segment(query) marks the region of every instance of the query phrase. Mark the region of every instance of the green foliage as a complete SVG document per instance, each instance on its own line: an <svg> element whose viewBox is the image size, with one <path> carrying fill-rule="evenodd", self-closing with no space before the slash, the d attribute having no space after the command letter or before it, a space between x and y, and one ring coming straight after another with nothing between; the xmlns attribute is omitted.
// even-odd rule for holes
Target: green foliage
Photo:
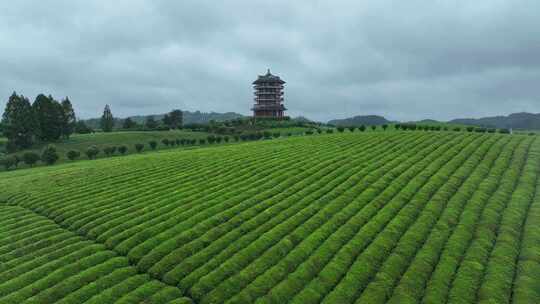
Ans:
<svg viewBox="0 0 540 304"><path fill-rule="evenodd" d="M135 144L135 150L139 153L141 153L144 148L144 144L140 143L136 143L138 144Z"/></svg>
<svg viewBox="0 0 540 304"><path fill-rule="evenodd" d="M366 126L364 125L362 125L357 128L362 132L364 132L366 130Z"/></svg>
<svg viewBox="0 0 540 304"><path fill-rule="evenodd" d="M145 127L150 130L154 130L158 128L159 124L155 119L153 116L148 116L145 122Z"/></svg>
<svg viewBox="0 0 540 304"><path fill-rule="evenodd" d="M342 126L338 126L337 129L337 130L339 133L343 133L345 129L346 128Z"/></svg>
<svg viewBox="0 0 540 304"><path fill-rule="evenodd" d="M106 105L102 114L100 122L100 126L103 132L112 132L114 125L114 118L109 106L110 105Z"/></svg>
<svg viewBox="0 0 540 304"><path fill-rule="evenodd" d="M130 118L129 117L125 119L124 120L122 123L122 128L125 129L133 129L137 127L137 123Z"/></svg>
<svg viewBox="0 0 540 304"><path fill-rule="evenodd" d="M86 149L85 153L88 159L95 159L100 152L100 150L97 146L93 145Z"/></svg>
<svg viewBox="0 0 540 304"><path fill-rule="evenodd" d="M2 131L4 136L8 139L7 150L12 152L17 150L31 147L34 141L34 138L38 127L36 123L33 110L28 99L23 96L19 96L14 92L10 97L6 105L6 107L2 117Z"/></svg>
<svg viewBox="0 0 540 304"><path fill-rule="evenodd" d="M16 167L17 163L17 159L16 156L12 155L6 156L7 155L0 157L0 165L2 165L5 169L6 170Z"/></svg>
<svg viewBox="0 0 540 304"><path fill-rule="evenodd" d="M125 145L120 145L118 148L119 153L123 155L125 155L127 153L128 149L129 148Z"/></svg>
<svg viewBox="0 0 540 304"><path fill-rule="evenodd" d="M170 129L178 129L182 127L183 123L183 114L181 110L172 110L172 111L165 115L163 119L163 124L167 126Z"/></svg>
<svg viewBox="0 0 540 304"><path fill-rule="evenodd" d="M103 150L104 154L109 157L113 155L114 155L115 151L116 153L117 147L115 146L106 146Z"/></svg>
<svg viewBox="0 0 540 304"><path fill-rule="evenodd" d="M152 150L155 150L158 144L157 141L153 140L149 142L149 145ZM163 139L163 142L166 146L168 143L168 139ZM167 142L167 144L164 143Z"/></svg>
<svg viewBox="0 0 540 304"><path fill-rule="evenodd" d="M37 163L40 159L40 155L34 152L25 152L22 157L23 160L25 164L29 165L31 167Z"/></svg>
<svg viewBox="0 0 540 304"><path fill-rule="evenodd" d="M84 123L84 121L77 121L74 128L74 132L80 134L89 134L94 132L93 130Z"/></svg>
<svg viewBox="0 0 540 304"><path fill-rule="evenodd" d="M71 150L69 151L68 151L66 155L68 159L72 161L79 158L80 156L80 152L76 150Z"/></svg>
<svg viewBox="0 0 540 304"><path fill-rule="evenodd" d="M46 164L49 165L53 165L58 160L59 156L54 145L48 145L42 150L41 157L41 161Z"/></svg>

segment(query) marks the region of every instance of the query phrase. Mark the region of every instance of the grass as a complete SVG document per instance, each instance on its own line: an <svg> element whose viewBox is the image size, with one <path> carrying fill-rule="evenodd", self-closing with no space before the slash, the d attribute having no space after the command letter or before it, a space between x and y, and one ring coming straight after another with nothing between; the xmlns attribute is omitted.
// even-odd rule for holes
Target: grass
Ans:
<svg viewBox="0 0 540 304"><path fill-rule="evenodd" d="M540 203L537 190L540 171L540 143L536 136L450 132L401 131L353 132L346 131L184 150L179 149L0 173L0 302L117 303L149 302L154 303L539 303L540 236L538 232Z"/></svg>

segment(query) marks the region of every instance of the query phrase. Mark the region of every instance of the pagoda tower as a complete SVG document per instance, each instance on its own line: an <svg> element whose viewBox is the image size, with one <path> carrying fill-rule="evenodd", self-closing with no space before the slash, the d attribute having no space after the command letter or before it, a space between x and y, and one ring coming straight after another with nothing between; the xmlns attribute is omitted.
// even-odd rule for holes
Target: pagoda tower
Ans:
<svg viewBox="0 0 540 304"><path fill-rule="evenodd" d="M284 112L286 109L283 104L284 99L283 95L284 95L283 91L285 82L278 76L271 74L269 68L265 75L259 75L257 79L253 83L255 97L254 98L255 103L252 109L254 118L273 118L280 119L284 117Z"/></svg>

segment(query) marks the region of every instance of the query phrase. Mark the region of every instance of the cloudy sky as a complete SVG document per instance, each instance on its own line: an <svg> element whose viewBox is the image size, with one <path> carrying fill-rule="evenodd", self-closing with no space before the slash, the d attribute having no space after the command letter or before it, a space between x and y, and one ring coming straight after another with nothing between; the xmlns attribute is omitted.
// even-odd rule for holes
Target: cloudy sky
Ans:
<svg viewBox="0 0 540 304"><path fill-rule="evenodd" d="M321 120L376 113L397 120L413 120L426 118L445 119L503 114L521 111L540 112L540 0L487 0L483 1L459 0L287 1L204 1L109 0L97 1L33 1L0 1L0 108L4 108L6 100L14 90L33 99L40 91L60 98L67 95L71 98L80 118L98 117L105 104L110 104L115 116L161 113L174 109L248 113L252 100L251 82L268 68L287 82L285 96L289 115Z"/></svg>

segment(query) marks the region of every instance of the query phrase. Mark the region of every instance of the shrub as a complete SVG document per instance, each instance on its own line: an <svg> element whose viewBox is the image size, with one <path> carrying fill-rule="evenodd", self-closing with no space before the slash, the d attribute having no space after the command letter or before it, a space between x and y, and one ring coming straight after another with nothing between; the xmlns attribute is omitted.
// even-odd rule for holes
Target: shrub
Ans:
<svg viewBox="0 0 540 304"><path fill-rule="evenodd" d="M288 133L287 134L288 137L292 136L292 133L290 132Z"/></svg>
<svg viewBox="0 0 540 304"><path fill-rule="evenodd" d="M158 145L157 141L153 140L149 142L149 145L152 150L155 150L157 147L157 143Z"/></svg>
<svg viewBox="0 0 540 304"><path fill-rule="evenodd" d="M44 163L48 165L52 165L57 161L59 157L56 151L56 149L54 145L47 145L43 150L41 155L41 159Z"/></svg>
<svg viewBox="0 0 540 304"><path fill-rule="evenodd" d="M235 142L238 142L240 139L238 135L234 135L233 137Z"/></svg>
<svg viewBox="0 0 540 304"><path fill-rule="evenodd" d="M23 158L24 163L30 166L31 167L40 160L40 156L36 153L32 152L27 152L25 153L24 153L22 158Z"/></svg>
<svg viewBox="0 0 540 304"><path fill-rule="evenodd" d="M207 140L209 144L213 144L216 140L216 137L213 135L209 135L208 137L207 135Z"/></svg>
<svg viewBox="0 0 540 304"><path fill-rule="evenodd" d="M397 131L398 130L401 128L401 124L395 124L394 127Z"/></svg>
<svg viewBox="0 0 540 304"><path fill-rule="evenodd" d="M316 130L318 134L320 134L324 131L323 130L319 128Z"/></svg>
<svg viewBox="0 0 540 304"><path fill-rule="evenodd" d="M326 132L327 134L331 134L335 131L332 129L327 129Z"/></svg>
<svg viewBox="0 0 540 304"><path fill-rule="evenodd" d="M486 130L488 131L486 132L491 133L496 133L496 129L492 128L490 128Z"/></svg>
<svg viewBox="0 0 540 304"><path fill-rule="evenodd" d="M142 151L144 148L144 144L140 143L136 143L138 144L135 144L135 148L138 153L142 152Z"/></svg>
<svg viewBox="0 0 540 304"><path fill-rule="evenodd" d="M376 125L372 125L371 128L374 132L377 128L377 126Z"/></svg>
<svg viewBox="0 0 540 304"><path fill-rule="evenodd" d="M105 155L109 157L110 156L111 156L115 153L116 149L116 147L112 146L108 146L104 148L103 147L103 151Z"/></svg>
<svg viewBox="0 0 540 304"><path fill-rule="evenodd" d="M94 145L94 146L89 147L85 152L86 156L89 158L87 159L94 159L96 158L100 151L98 147Z"/></svg>
<svg viewBox="0 0 540 304"><path fill-rule="evenodd" d="M66 153L67 158L72 161L80 157L80 152L76 150L71 150Z"/></svg>
<svg viewBox="0 0 540 304"><path fill-rule="evenodd" d="M281 137L281 133L279 132L274 132L273 135L274 138L277 138Z"/></svg>
<svg viewBox="0 0 540 304"><path fill-rule="evenodd" d="M534 136L537 134L533 132L531 132L527 134L530 136Z"/></svg>
<svg viewBox="0 0 540 304"><path fill-rule="evenodd" d="M199 138L199 143L200 145L204 145L206 142L206 140L202 138L200 140Z"/></svg>
<svg viewBox="0 0 540 304"><path fill-rule="evenodd" d="M304 133L307 135L312 135L315 133L311 130L308 130Z"/></svg>
<svg viewBox="0 0 540 304"><path fill-rule="evenodd" d="M230 139L229 136L224 136L223 139L226 143L228 143Z"/></svg>
<svg viewBox="0 0 540 304"><path fill-rule="evenodd" d="M180 139L176 139L175 141L177 146L180 146L181 144L181 140Z"/></svg>
<svg viewBox="0 0 540 304"><path fill-rule="evenodd" d="M366 130L366 126L365 125L361 125L358 129L362 132L364 132Z"/></svg>
<svg viewBox="0 0 540 304"><path fill-rule="evenodd" d="M224 139L220 136L217 136L216 138L216 142L218 143L222 143L220 142Z"/></svg>
<svg viewBox="0 0 540 304"><path fill-rule="evenodd" d="M480 133L484 133L488 130L485 128L476 128L475 127L474 132Z"/></svg>
<svg viewBox="0 0 540 304"><path fill-rule="evenodd" d="M344 132L345 128L341 126L338 126L337 129L338 132L340 133Z"/></svg>
<svg viewBox="0 0 540 304"><path fill-rule="evenodd" d="M460 132L461 130L461 128L459 127L455 127L453 130L453 131Z"/></svg>
<svg viewBox="0 0 540 304"><path fill-rule="evenodd" d="M473 132L475 128L471 126L472 127L468 127L466 128L467 132Z"/></svg>
<svg viewBox="0 0 540 304"><path fill-rule="evenodd" d="M120 154L124 155L127 151L128 150L127 146L123 145L122 145L118 147L118 150Z"/></svg>
<svg viewBox="0 0 540 304"><path fill-rule="evenodd" d="M354 132L356 128L355 126L352 126L348 127L348 128L350 132Z"/></svg>
<svg viewBox="0 0 540 304"><path fill-rule="evenodd" d="M0 162L5 169L8 170L11 168L16 166L16 160L15 156L11 155L12 156L4 156L4 157L0 159Z"/></svg>
<svg viewBox="0 0 540 304"><path fill-rule="evenodd" d="M273 136L272 135L269 131L265 131L264 130L263 135L265 139L269 139Z"/></svg>
<svg viewBox="0 0 540 304"><path fill-rule="evenodd" d="M387 124L383 124L382 127L382 128L385 132L388 127L388 125Z"/></svg>
<svg viewBox="0 0 540 304"><path fill-rule="evenodd" d="M165 146L169 146L170 142L169 143L169 139L165 138L161 140L163 141L162 142Z"/></svg>

